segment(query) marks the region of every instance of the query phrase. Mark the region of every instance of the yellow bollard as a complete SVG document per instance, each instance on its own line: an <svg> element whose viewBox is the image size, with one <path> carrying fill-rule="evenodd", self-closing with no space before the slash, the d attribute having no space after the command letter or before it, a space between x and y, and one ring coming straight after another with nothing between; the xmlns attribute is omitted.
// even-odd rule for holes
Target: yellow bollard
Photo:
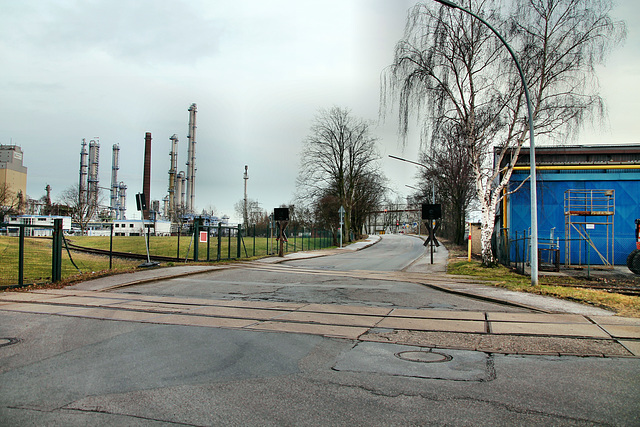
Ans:
<svg viewBox="0 0 640 427"><path fill-rule="evenodd" d="M471 233L471 229L469 229L468 244L468 262L471 262L471 254L472 246Z"/></svg>

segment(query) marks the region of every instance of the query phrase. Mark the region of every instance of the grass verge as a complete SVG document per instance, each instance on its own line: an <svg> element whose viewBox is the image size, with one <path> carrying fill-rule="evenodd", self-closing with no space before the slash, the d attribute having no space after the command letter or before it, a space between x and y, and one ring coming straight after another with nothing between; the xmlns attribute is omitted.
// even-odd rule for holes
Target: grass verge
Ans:
<svg viewBox="0 0 640 427"><path fill-rule="evenodd" d="M570 285L591 285L595 281L569 277L539 275L539 285L533 287L529 277L520 275L501 265L494 267L485 267L478 261L460 261L450 260L446 271L451 274L467 275L486 280L488 285L499 286L510 290L521 291L560 298L609 309L621 316L640 318L640 297L625 295L598 290L574 287ZM608 281L613 284L613 280Z"/></svg>

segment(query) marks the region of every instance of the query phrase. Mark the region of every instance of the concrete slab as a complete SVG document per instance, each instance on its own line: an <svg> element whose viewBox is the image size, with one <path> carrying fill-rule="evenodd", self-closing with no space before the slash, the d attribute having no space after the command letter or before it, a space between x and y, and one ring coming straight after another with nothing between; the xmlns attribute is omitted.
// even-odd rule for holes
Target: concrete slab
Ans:
<svg viewBox="0 0 640 427"><path fill-rule="evenodd" d="M180 313L188 311L194 308L194 306L177 304L166 304L158 302L148 301L128 301L122 302L122 301L116 304L110 306L120 309L139 310L157 313Z"/></svg>
<svg viewBox="0 0 640 427"><path fill-rule="evenodd" d="M121 303L126 302L122 299L106 298L96 298L92 296L63 296L58 296L46 298L38 302L50 304L63 305L90 306L94 306L98 307Z"/></svg>
<svg viewBox="0 0 640 427"><path fill-rule="evenodd" d="M217 300L215 304L219 306L240 307L270 309L295 310L299 309L309 304L304 303L297 303L279 302L261 301L239 300Z"/></svg>
<svg viewBox="0 0 640 427"><path fill-rule="evenodd" d="M11 303L4 305L0 306L0 310L5 311L12 311L32 313L51 314L55 314L70 310L70 307L66 306L58 305L38 304L19 303Z"/></svg>
<svg viewBox="0 0 640 427"><path fill-rule="evenodd" d="M613 316L588 316L591 320L601 325L631 325L640 326L640 318L632 318Z"/></svg>
<svg viewBox="0 0 640 427"><path fill-rule="evenodd" d="M188 314L206 315L206 316L235 318L259 320L269 320L283 315L289 313L289 311L245 308L231 307L208 306L206 307L193 308Z"/></svg>
<svg viewBox="0 0 640 427"><path fill-rule="evenodd" d="M300 311L322 313L348 314L376 316L386 316L393 310L389 308L356 306L321 304L309 304L299 309Z"/></svg>
<svg viewBox="0 0 640 427"><path fill-rule="evenodd" d="M640 339L640 326L630 325L602 325L601 327L607 331L610 335L616 338L625 338Z"/></svg>
<svg viewBox="0 0 640 427"><path fill-rule="evenodd" d="M482 333L486 333L486 324L482 321L457 320L402 318L398 317L394 318L388 317L375 326L379 328L385 328L428 331L446 331L457 332Z"/></svg>
<svg viewBox="0 0 640 427"><path fill-rule="evenodd" d="M495 378L495 374L489 363L490 357L483 353L469 351L441 349L434 349L402 345L370 342L360 342L352 349L339 357L333 369L339 371L364 372L420 378L466 381L489 381ZM415 360L430 360L431 358L437 362L421 362ZM407 359L401 358L406 355L416 356ZM419 356L424 353L424 358ZM429 354L435 356L430 358Z"/></svg>
<svg viewBox="0 0 640 427"><path fill-rule="evenodd" d="M326 336L356 340L358 337L367 332L368 328L348 326L324 325L299 323L285 322L267 321L245 328L246 329L278 332L301 333Z"/></svg>
<svg viewBox="0 0 640 427"><path fill-rule="evenodd" d="M470 320L485 321L485 314L482 312L458 311L444 310L416 309L395 309L388 315L394 317L407 317L416 318L435 319Z"/></svg>
<svg viewBox="0 0 640 427"><path fill-rule="evenodd" d="M364 316L324 313L302 312L298 311L285 314L279 317L278 320L285 321L291 321L311 323L316 323L328 325L333 325L356 326L372 327L374 326L383 319L383 317L369 316Z"/></svg>
<svg viewBox="0 0 640 427"><path fill-rule="evenodd" d="M157 319L154 323L178 325L211 327L234 328L243 328L256 323L256 320L239 319L212 317L175 314L167 314Z"/></svg>
<svg viewBox="0 0 640 427"><path fill-rule="evenodd" d="M136 311L109 309L111 308L79 308L73 309L69 307L65 307L67 311L58 313L59 315L74 317L83 317L95 319L139 322L148 323L159 318L163 314Z"/></svg>
<svg viewBox="0 0 640 427"><path fill-rule="evenodd" d="M553 336L571 336L582 337L605 338L611 337L598 326L593 324L569 324L547 323L501 322L490 322L490 332L496 334L532 335Z"/></svg>
<svg viewBox="0 0 640 427"><path fill-rule="evenodd" d="M0 295L0 301L18 302L39 301L52 297L51 295L43 294L39 294L28 292L2 292Z"/></svg>
<svg viewBox="0 0 640 427"><path fill-rule="evenodd" d="M490 321L513 322L540 323L553 323L568 324L572 323L581 324L592 324L588 319L581 315L577 314L552 314L530 313L517 313L495 312L487 312L487 319Z"/></svg>
<svg viewBox="0 0 640 427"><path fill-rule="evenodd" d="M640 341L619 340L619 343L625 347L628 350L636 357L640 357Z"/></svg>

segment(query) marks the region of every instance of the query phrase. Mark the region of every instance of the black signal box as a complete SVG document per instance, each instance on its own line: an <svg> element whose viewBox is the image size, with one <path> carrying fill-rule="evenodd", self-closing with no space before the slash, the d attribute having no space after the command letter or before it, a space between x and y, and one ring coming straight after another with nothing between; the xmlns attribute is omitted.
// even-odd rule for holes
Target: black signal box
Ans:
<svg viewBox="0 0 640 427"><path fill-rule="evenodd" d="M289 208L274 208L274 220L277 221L289 221Z"/></svg>
<svg viewBox="0 0 640 427"><path fill-rule="evenodd" d="M422 220L431 220L440 219L442 215L441 210L441 204L422 204Z"/></svg>

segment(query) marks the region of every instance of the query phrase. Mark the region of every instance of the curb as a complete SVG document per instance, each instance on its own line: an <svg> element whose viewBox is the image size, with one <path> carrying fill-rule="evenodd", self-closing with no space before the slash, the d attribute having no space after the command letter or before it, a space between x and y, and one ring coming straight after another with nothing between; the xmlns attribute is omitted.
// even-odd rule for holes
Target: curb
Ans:
<svg viewBox="0 0 640 427"><path fill-rule="evenodd" d="M465 296L471 298L479 300L503 305L521 308L547 314L552 314L556 312L527 305L528 304L519 303L507 300L473 293L455 290L441 286L432 284L419 283L422 285L436 290L455 295Z"/></svg>

